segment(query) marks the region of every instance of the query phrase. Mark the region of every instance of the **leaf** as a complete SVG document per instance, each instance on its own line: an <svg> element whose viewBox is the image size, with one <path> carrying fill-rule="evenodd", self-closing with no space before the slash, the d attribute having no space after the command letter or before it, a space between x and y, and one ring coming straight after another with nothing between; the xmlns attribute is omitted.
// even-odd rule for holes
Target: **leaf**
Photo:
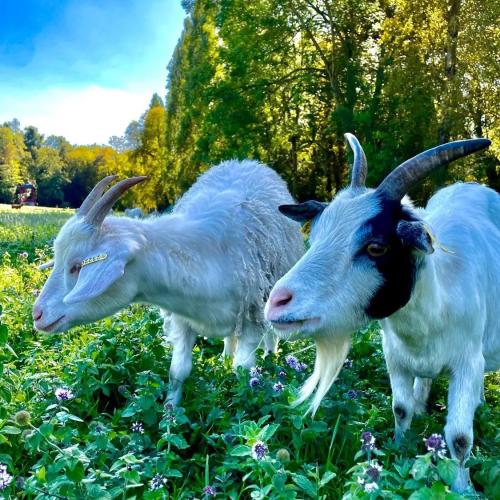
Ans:
<svg viewBox="0 0 500 500"><path fill-rule="evenodd" d="M184 449L189 448L189 444L186 441L183 436L172 434L168 434L163 436L166 442L169 442L174 446L179 449Z"/></svg>
<svg viewBox="0 0 500 500"><path fill-rule="evenodd" d="M183 476L183 475L179 470L175 469L167 469L164 473L165 476L168 477L175 477L182 478Z"/></svg>
<svg viewBox="0 0 500 500"><path fill-rule="evenodd" d="M4 324L0 324L0 345L5 345L7 341L8 337L8 329L6 325Z"/></svg>
<svg viewBox="0 0 500 500"><path fill-rule="evenodd" d="M46 478L46 471L45 466L43 466L36 472L36 476L39 481L45 482Z"/></svg>
<svg viewBox="0 0 500 500"><path fill-rule="evenodd" d="M408 499L409 500L433 500L433 494L431 490L426 487L412 493Z"/></svg>
<svg viewBox="0 0 500 500"><path fill-rule="evenodd" d="M451 485L455 479L458 473L458 464L454 460L450 459L443 459L438 462L437 469L439 474L441 478L446 484Z"/></svg>
<svg viewBox="0 0 500 500"><path fill-rule="evenodd" d="M2 428L1 431L3 434L14 435L20 434L22 432L21 429L18 428L14 426L11 426L7 425Z"/></svg>
<svg viewBox="0 0 500 500"><path fill-rule="evenodd" d="M315 487L311 481L304 476L302 475L295 474L293 477L293 481L306 493L310 496L314 498L317 497L317 492Z"/></svg>
<svg viewBox="0 0 500 500"><path fill-rule="evenodd" d="M249 446L243 445L236 445L231 452L231 456L247 456L251 455L251 449Z"/></svg>
<svg viewBox="0 0 500 500"><path fill-rule="evenodd" d="M67 467L66 470L66 474L69 479L74 482L81 482L85 476L85 472L83 463L79 461L78 461L74 467L72 468Z"/></svg>
<svg viewBox="0 0 500 500"><path fill-rule="evenodd" d="M269 440L279 428L279 424L270 424L265 426L262 430L261 435L261 440L265 442Z"/></svg>
<svg viewBox="0 0 500 500"><path fill-rule="evenodd" d="M330 471L326 471L320 481L320 487L323 487L336 477L336 475L334 472Z"/></svg>
<svg viewBox="0 0 500 500"><path fill-rule="evenodd" d="M129 417L134 416L137 412L137 411L134 406L130 406L123 411L121 416L124 417Z"/></svg>
<svg viewBox="0 0 500 500"><path fill-rule="evenodd" d="M276 490L281 491L285 486L286 481L287 477L286 473L280 472L278 472L273 475L272 483L276 489Z"/></svg>
<svg viewBox="0 0 500 500"><path fill-rule="evenodd" d="M70 420L78 422L84 422L84 420L77 416L70 414L69 414L67 418Z"/></svg>
<svg viewBox="0 0 500 500"><path fill-rule="evenodd" d="M430 466L429 462L423 459L417 459L413 465L411 471L411 473L415 480L419 480L423 479L427 476Z"/></svg>

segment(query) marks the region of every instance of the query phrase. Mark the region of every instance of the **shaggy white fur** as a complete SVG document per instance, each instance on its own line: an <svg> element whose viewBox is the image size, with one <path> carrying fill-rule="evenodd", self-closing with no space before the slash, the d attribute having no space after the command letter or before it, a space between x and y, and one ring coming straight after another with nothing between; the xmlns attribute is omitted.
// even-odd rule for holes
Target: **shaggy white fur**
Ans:
<svg viewBox="0 0 500 500"><path fill-rule="evenodd" d="M273 170L254 161L228 161L212 168L202 175L177 204L171 214L141 220L123 217L107 217L99 228L90 225L78 213L63 226L55 242L55 266L34 306L35 327L40 330L59 332L78 324L88 323L109 315L133 302L151 303L160 306L166 318L165 325L174 347L170 373L171 384L168 400L176 405L180 401L182 384L191 369L191 351L197 335L228 337L225 353L234 353L234 364L251 367L255 361L255 351L263 339L268 350L277 348L274 336L266 327L262 311L271 287L303 254L304 246L299 224L288 219L276 210L280 204L293 202L284 182ZM107 253L107 259L77 269L83 259Z"/></svg>

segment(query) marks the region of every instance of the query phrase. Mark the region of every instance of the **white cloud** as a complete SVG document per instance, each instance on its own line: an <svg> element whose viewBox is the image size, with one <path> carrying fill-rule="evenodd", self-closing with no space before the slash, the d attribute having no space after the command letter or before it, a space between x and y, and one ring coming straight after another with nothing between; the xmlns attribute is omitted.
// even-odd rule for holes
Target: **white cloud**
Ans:
<svg viewBox="0 0 500 500"><path fill-rule="evenodd" d="M19 119L23 127L30 125L36 126L45 136L52 135L61 135L67 138L71 143L80 144L106 143L111 135L122 135L130 121L137 119L146 109L154 91L150 88L118 89L92 85L78 89L54 88L44 90L34 95L16 95L14 99L7 100L4 96L0 98L0 124L15 117Z"/></svg>

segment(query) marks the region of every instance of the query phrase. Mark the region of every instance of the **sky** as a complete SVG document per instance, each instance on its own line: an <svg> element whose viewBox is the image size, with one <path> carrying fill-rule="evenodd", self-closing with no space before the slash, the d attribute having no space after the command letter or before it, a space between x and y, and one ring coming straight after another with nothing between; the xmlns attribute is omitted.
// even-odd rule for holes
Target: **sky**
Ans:
<svg viewBox="0 0 500 500"><path fill-rule="evenodd" d="M184 13L179 0L0 0L0 124L17 117L22 126L35 125L43 135L63 135L73 144L106 144L110 136L123 134L127 125L145 111L153 94L157 93L164 99L168 64L183 27Z"/></svg>

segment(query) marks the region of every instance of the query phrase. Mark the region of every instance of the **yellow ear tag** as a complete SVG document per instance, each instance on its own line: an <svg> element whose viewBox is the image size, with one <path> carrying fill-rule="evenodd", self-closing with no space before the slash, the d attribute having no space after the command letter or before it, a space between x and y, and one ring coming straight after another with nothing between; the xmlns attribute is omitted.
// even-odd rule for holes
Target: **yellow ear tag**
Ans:
<svg viewBox="0 0 500 500"><path fill-rule="evenodd" d="M106 260L108 256L107 253L103 253L96 256L85 259L80 263L81 268L88 265L101 261Z"/></svg>
<svg viewBox="0 0 500 500"><path fill-rule="evenodd" d="M455 252L438 242L431 230L429 226L426 224L424 224L424 227L430 237L432 246L437 248L447 253L454 255L456 253Z"/></svg>

